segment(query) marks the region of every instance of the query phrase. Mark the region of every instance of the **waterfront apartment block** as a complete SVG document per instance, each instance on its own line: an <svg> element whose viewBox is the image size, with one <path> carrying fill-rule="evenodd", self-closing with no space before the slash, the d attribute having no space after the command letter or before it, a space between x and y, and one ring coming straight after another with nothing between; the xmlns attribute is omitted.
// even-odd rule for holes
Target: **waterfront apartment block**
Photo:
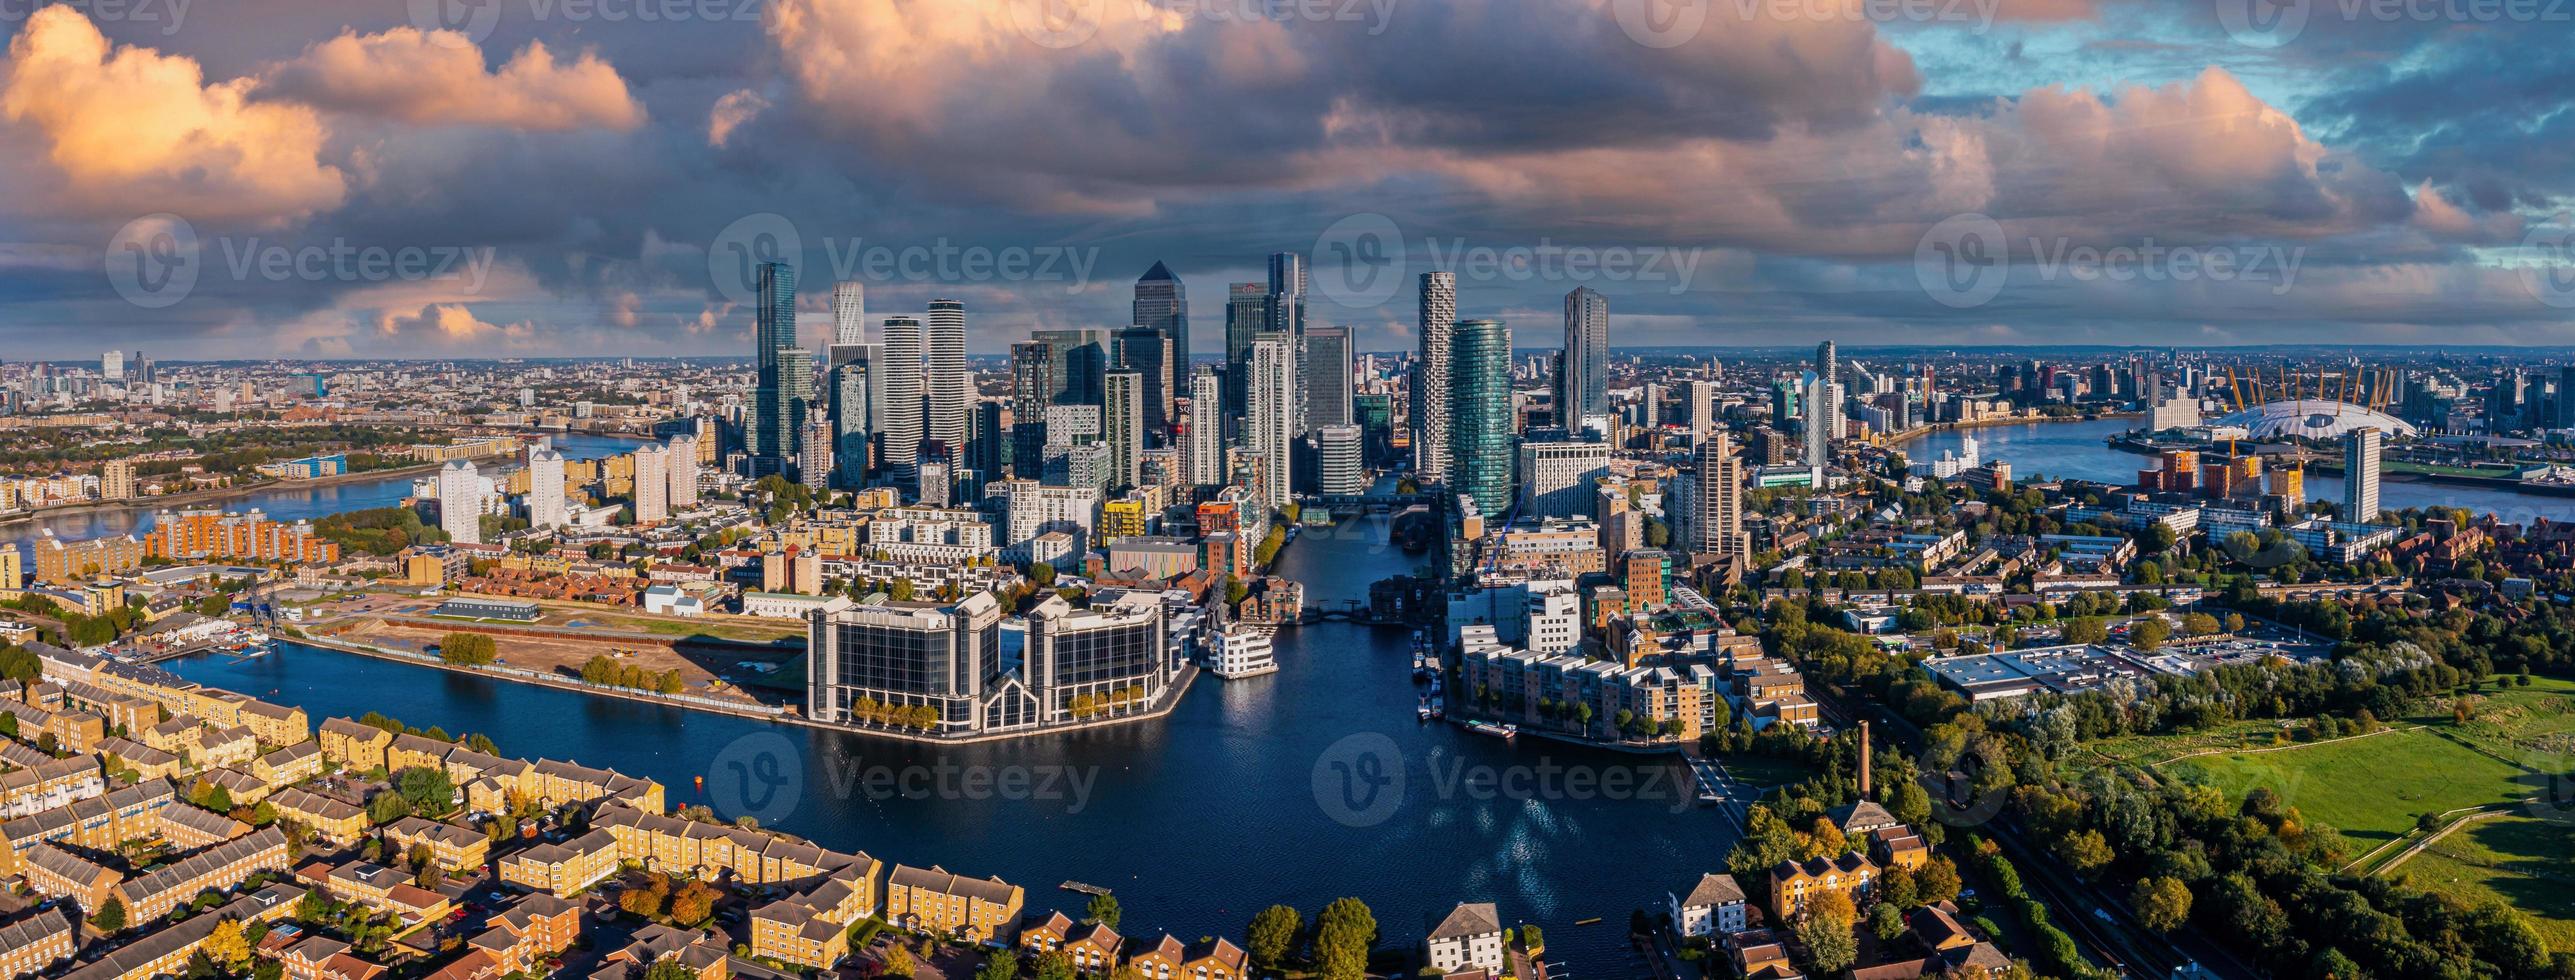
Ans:
<svg viewBox="0 0 2575 980"><path fill-rule="evenodd" d="M308 740L272 751L254 760L249 772L268 786L271 791L320 776L324 769L324 752L317 742Z"/></svg>
<svg viewBox="0 0 2575 980"><path fill-rule="evenodd" d="M0 820L29 816L103 794L105 789L97 758L83 755L57 759L47 758L30 765L0 773Z"/></svg>
<svg viewBox="0 0 2575 980"><path fill-rule="evenodd" d="M177 755L142 743L119 737L102 739L94 749L109 769L131 771L137 780L156 781L176 778L185 766L184 760Z"/></svg>
<svg viewBox="0 0 2575 980"><path fill-rule="evenodd" d="M619 866L619 841L615 835L603 828L560 843L544 843L507 855L499 865L500 877L503 882L561 898L570 898L614 874Z"/></svg>
<svg viewBox="0 0 2575 980"><path fill-rule="evenodd" d="M426 848L434 865L445 871L454 872L480 868L488 861L491 841L484 833L452 824L408 815L382 828L388 855L408 855L415 847Z"/></svg>
<svg viewBox="0 0 2575 980"><path fill-rule="evenodd" d="M1746 895L1735 878L1727 874L1711 873L1704 875L1686 894L1667 894L1667 909L1672 919L1673 929L1682 937L1709 937L1731 935L1748 927L1748 903Z"/></svg>
<svg viewBox="0 0 2575 980"><path fill-rule="evenodd" d="M874 886L883 864L867 854L832 851L800 840L731 825L696 822L616 804L603 805L593 816L592 826L615 834L619 847L618 860L637 861L649 870L711 878L729 873L736 882L753 885L789 883L825 876L848 879L861 890L858 898L871 915L879 903Z"/></svg>
<svg viewBox="0 0 2575 980"><path fill-rule="evenodd" d="M18 737L31 743L40 741L46 736L52 736L60 747L69 751L86 753L94 750L105 733L106 728L103 720L97 716L75 710L54 711L9 699L0 699L0 711L14 718Z"/></svg>
<svg viewBox="0 0 2575 980"><path fill-rule="evenodd" d="M387 755L393 740L393 733L346 718L331 718L322 723L318 740L325 759L357 772L387 769Z"/></svg>
<svg viewBox="0 0 2575 980"><path fill-rule="evenodd" d="M8 846L0 856L0 878L23 873L26 852L40 842L50 841L97 850L111 850L126 840L155 838L161 833L160 811L173 802L168 783L154 780L115 790L99 797L77 801L67 806L0 823L0 840Z"/></svg>
<svg viewBox="0 0 2575 980"><path fill-rule="evenodd" d="M295 870L296 877L305 886L318 889L333 900L354 903L393 914L410 922L437 921L450 911L449 901L443 894L416 886L409 872L362 860L351 860L335 865L317 860Z"/></svg>
<svg viewBox="0 0 2575 980"><path fill-rule="evenodd" d="M1006 934L1016 926L1024 900L1024 889L995 877L983 879L962 877L936 866L926 869L897 865L888 877L885 919L906 930L926 932L952 932L972 943L1009 939Z"/></svg>
<svg viewBox="0 0 2575 980"><path fill-rule="evenodd" d="M102 575L115 575L139 568L145 555L144 545L128 534L65 543L45 529L31 545L34 552L34 581L41 584L68 585L83 583Z"/></svg>
<svg viewBox="0 0 2575 980"><path fill-rule="evenodd" d="M234 692L195 684L153 666L119 663L49 645L35 645L47 679L64 685L68 696L74 684L84 684L126 697L137 698L162 706L172 715L191 716L216 729L247 728L260 743L278 746L296 744L312 737L311 725L302 709L271 704ZM127 722L130 730L144 727Z"/></svg>
<svg viewBox="0 0 2575 980"><path fill-rule="evenodd" d="M1447 975L1468 970L1482 970L1488 975L1500 975L1505 966L1507 945L1497 906L1492 903L1461 903L1436 924L1427 935L1425 945L1429 965Z"/></svg>
<svg viewBox="0 0 2575 980"><path fill-rule="evenodd" d="M56 908L38 911L0 924L0 977L32 977L57 963L70 958L76 950L77 924L65 909Z"/></svg>
<svg viewBox="0 0 2575 980"><path fill-rule="evenodd" d="M286 869L288 862L288 847L283 831L273 826L238 839L204 849L118 885L114 890L133 921L148 921L159 918L175 906L192 900L205 891L223 891L259 872Z"/></svg>
<svg viewBox="0 0 2575 980"><path fill-rule="evenodd" d="M514 798L536 801L550 808L611 799L659 812L664 806L664 789L658 782L567 762L505 758L413 734L394 735L385 747L383 764L388 771L416 768L441 769L465 792L469 807L495 813L510 807ZM362 745L343 746L346 751L363 752Z"/></svg>
<svg viewBox="0 0 2575 980"><path fill-rule="evenodd" d="M1248 975L1248 954L1240 947L1223 937L1210 937L1194 943L1184 943L1166 932L1155 945L1129 955L1128 964L1149 980L1244 980Z"/></svg>
<svg viewBox="0 0 2575 980"><path fill-rule="evenodd" d="M754 955L769 957L802 967L829 969L848 953L848 925L873 913L875 862L868 860L853 862L813 886L757 908L750 914L751 944Z"/></svg>
<svg viewBox="0 0 2575 980"><path fill-rule="evenodd" d="M281 819L292 819L311 829L317 838L342 847L355 846L365 836L368 825L365 811L357 804L297 787L288 787L272 795L266 802L276 809Z"/></svg>
<svg viewBox="0 0 2575 980"><path fill-rule="evenodd" d="M285 523L270 521L260 509L238 514L211 508L156 512L152 530L142 539L148 556L185 561L212 558L238 558L288 562L333 563L341 558L338 543L322 537L308 520Z"/></svg>

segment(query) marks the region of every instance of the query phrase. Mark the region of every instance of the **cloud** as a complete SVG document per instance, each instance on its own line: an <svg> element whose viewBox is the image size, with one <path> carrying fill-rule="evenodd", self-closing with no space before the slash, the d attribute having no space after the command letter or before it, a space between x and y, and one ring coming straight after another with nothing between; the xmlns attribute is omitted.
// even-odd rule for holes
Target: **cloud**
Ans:
<svg viewBox="0 0 2575 980"><path fill-rule="evenodd" d="M332 110L427 124L491 126L530 132L557 132L588 128L628 131L643 123L646 114L615 69L592 50L568 62L558 61L544 43L533 41L496 71L488 71L481 49L456 32L399 27L375 35L346 33L311 47L294 60L273 68L260 91L263 96L299 101Z"/></svg>
<svg viewBox="0 0 2575 980"><path fill-rule="evenodd" d="M21 194L59 193L71 207L84 213L173 211L201 220L290 221L338 206L348 191L343 173L320 160L327 129L310 107L253 100L249 78L208 85L197 61L136 46L114 48L94 25L68 5L38 8L12 43L0 115L32 132L21 146L40 150L52 166L49 189L15 188Z"/></svg>
<svg viewBox="0 0 2575 980"><path fill-rule="evenodd" d="M768 99L749 88L728 93L717 100L710 112L707 127L707 139L710 146L722 148L736 129L756 117L770 106Z"/></svg>
<svg viewBox="0 0 2575 980"><path fill-rule="evenodd" d="M432 340L452 345L501 343L506 346L522 346L534 338L534 326L526 321L503 325L482 321L463 303L444 303L425 306L407 314L387 310L377 320L377 331L388 337L424 336Z"/></svg>

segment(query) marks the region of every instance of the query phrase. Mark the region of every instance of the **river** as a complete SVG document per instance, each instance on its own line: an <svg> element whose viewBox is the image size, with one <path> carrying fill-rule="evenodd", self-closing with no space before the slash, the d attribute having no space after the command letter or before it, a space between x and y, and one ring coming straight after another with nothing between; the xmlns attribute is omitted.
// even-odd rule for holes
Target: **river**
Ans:
<svg viewBox="0 0 2575 980"><path fill-rule="evenodd" d="M1129 936L1241 934L1253 911L1280 902L1312 914L1333 898L1355 894L1373 907L1385 944L1414 945L1455 901L1497 901L1504 921L1545 925L1552 958L1595 969L1627 971L1626 914L1721 868L1735 833L1716 811L1697 809L1677 767L1662 761L1527 739L1514 744L1416 720L1406 633L1331 622L1281 633L1278 674L1230 683L1205 676L1169 717L1116 728L978 745L934 747L587 696L290 645L255 661L206 656L169 665L187 678L301 706L317 720L378 710L413 725L487 734L509 755L576 760L660 779L675 805L739 801L724 775L770 748L791 757L765 823L891 861L1004 878L1027 887L1030 907L1080 911L1085 897L1055 887L1068 878L1116 890ZM1387 545L1383 520L1308 531L1282 553L1279 572L1307 583L1310 602L1364 597L1370 581L1409 568L1415 560Z"/></svg>
<svg viewBox="0 0 2575 980"><path fill-rule="evenodd" d="M280 485L237 496L184 504L188 507L216 507L236 512L260 508L270 520L285 522L320 518L335 513L394 506L410 495L414 481L433 472L423 471L325 486ZM122 534L142 534L152 529L155 512L169 505L145 498L128 505L98 507L13 521L0 528L0 544L16 547L27 556L27 568L32 569L33 544L47 529L60 539L70 541ZM634 438L580 434L552 435L555 447L569 459L593 459L630 451L644 440ZM516 467L514 463L500 467L505 471Z"/></svg>
<svg viewBox="0 0 2575 980"><path fill-rule="evenodd" d="M2157 464L2155 457L2112 449L2106 439L2134 428L2133 419L2102 420L2029 424L1939 431L1910 440L1900 447L1914 461L1935 459L1945 451L1958 451L1964 437L1971 435L1978 441L1983 460L2010 460L2017 480L2030 481L2040 476L2081 479L2133 487L2139 470ZM2541 516L2554 521L2575 520L2575 497L2535 495L2483 487L2423 481L2389 474L2380 481L2380 505L2387 510L2441 506L2498 514L2508 522L2527 523ZM2340 476L2310 472L2303 482L2309 497L2340 502L2345 487Z"/></svg>

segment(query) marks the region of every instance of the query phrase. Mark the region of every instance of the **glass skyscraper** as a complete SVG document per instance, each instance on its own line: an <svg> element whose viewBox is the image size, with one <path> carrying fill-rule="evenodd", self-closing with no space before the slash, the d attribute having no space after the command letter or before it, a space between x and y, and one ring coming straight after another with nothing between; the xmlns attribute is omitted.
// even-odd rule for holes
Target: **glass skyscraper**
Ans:
<svg viewBox="0 0 2575 980"><path fill-rule="evenodd" d="M1490 519L1505 514L1513 501L1513 432L1511 342L1507 326L1498 320L1462 320L1455 323L1450 350L1449 406L1450 488L1472 498L1480 511Z"/></svg>
<svg viewBox="0 0 2575 980"><path fill-rule="evenodd" d="M757 305L755 310L757 383L747 450L754 457L785 457L793 452L797 434L793 428L794 408L788 404L792 385L810 386L809 379L792 383L782 376L780 352L796 347L795 271L784 262L766 262L757 268Z"/></svg>

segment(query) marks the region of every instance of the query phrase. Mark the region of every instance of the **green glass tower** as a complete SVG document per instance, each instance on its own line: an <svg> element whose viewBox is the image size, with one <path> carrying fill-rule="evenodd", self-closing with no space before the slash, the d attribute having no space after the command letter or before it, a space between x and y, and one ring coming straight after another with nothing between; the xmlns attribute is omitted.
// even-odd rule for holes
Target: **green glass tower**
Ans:
<svg viewBox="0 0 2575 980"><path fill-rule="evenodd" d="M1449 387L1450 488L1473 498L1480 512L1494 520L1506 513L1514 498L1513 418L1510 332L1499 320L1458 320L1452 334Z"/></svg>

